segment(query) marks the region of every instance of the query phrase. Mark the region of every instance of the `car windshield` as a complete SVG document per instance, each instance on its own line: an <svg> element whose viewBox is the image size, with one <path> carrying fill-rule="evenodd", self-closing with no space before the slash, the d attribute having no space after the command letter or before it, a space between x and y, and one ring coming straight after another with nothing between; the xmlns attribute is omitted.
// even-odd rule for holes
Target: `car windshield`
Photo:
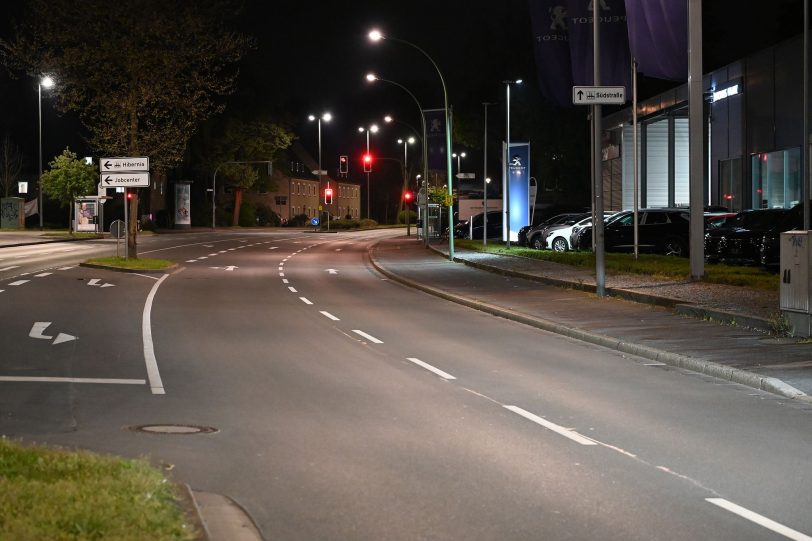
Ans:
<svg viewBox="0 0 812 541"><path fill-rule="evenodd" d="M736 216L728 221L726 225L733 228L756 229L765 229L777 223L781 217L786 211L782 210L774 209L772 210L758 210L741 212Z"/></svg>

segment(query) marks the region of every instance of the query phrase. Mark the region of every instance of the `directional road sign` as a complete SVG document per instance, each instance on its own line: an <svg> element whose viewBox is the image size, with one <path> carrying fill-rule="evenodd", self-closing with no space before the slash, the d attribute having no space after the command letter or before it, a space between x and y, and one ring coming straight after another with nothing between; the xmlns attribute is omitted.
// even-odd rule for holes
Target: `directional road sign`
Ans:
<svg viewBox="0 0 812 541"><path fill-rule="evenodd" d="M103 173L100 175L101 183L104 188L119 187L131 188L140 187L150 187L150 174L147 172L119 172L117 173Z"/></svg>
<svg viewBox="0 0 812 541"><path fill-rule="evenodd" d="M127 157L111 158L107 158L101 158L100 163L100 172L140 171L149 171L149 157Z"/></svg>
<svg viewBox="0 0 812 541"><path fill-rule="evenodd" d="M573 86L573 105L580 105L618 104L624 104L626 100L625 97L625 87L621 86Z"/></svg>

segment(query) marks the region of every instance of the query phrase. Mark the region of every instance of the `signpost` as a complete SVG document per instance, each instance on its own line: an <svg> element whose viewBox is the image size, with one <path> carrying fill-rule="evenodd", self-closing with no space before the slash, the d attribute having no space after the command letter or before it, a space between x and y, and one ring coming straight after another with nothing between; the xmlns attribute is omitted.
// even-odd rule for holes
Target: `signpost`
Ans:
<svg viewBox="0 0 812 541"><path fill-rule="evenodd" d="M120 239L124 238L126 234L126 228L124 223L120 220L116 220L111 223L110 228L110 232L113 237L117 239L116 242L117 251L116 253L116 257L119 257L119 243Z"/></svg>
<svg viewBox="0 0 812 541"><path fill-rule="evenodd" d="M148 172L150 168L149 165L149 157L131 157L109 158L110 157L100 159L100 170L102 173L111 172L119 172L123 171L127 172L140 171Z"/></svg>
<svg viewBox="0 0 812 541"><path fill-rule="evenodd" d="M150 187L150 176L149 172L117 172L115 173L101 173L101 183L104 188L122 187L127 188Z"/></svg>
<svg viewBox="0 0 812 541"><path fill-rule="evenodd" d="M625 87L621 86L572 86L573 105L618 104L622 105L626 102L625 95Z"/></svg>

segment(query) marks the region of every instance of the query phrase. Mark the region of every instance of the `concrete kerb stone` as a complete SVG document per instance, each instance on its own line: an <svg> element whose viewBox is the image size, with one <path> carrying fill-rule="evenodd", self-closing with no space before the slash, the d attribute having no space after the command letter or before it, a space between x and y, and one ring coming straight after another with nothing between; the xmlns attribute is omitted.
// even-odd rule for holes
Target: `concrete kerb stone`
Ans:
<svg viewBox="0 0 812 541"><path fill-rule="evenodd" d="M373 252L376 248L377 242L368 253L371 262L378 271L389 278L407 286L450 301L494 315L567 337L669 365L733 382L795 400L812 403L812 397L778 379L731 367L709 361L625 341L605 335L563 325L550 320L524 314L478 300L464 297L422 284L401 276L383 267L375 257Z"/></svg>

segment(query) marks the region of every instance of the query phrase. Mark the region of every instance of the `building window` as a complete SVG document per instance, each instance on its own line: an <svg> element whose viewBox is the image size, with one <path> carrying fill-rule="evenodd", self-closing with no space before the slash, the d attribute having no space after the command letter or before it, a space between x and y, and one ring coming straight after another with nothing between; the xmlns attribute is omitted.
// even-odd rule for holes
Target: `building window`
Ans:
<svg viewBox="0 0 812 541"><path fill-rule="evenodd" d="M719 185L720 189L719 198L719 204L726 207L732 212L739 212L744 209L745 202L744 185L742 174L742 161L740 157L735 159L725 160L719 160Z"/></svg>
<svg viewBox="0 0 812 541"><path fill-rule="evenodd" d="M800 147L788 150L752 155L751 161L752 167L752 208L790 208L800 202L800 176Z"/></svg>

